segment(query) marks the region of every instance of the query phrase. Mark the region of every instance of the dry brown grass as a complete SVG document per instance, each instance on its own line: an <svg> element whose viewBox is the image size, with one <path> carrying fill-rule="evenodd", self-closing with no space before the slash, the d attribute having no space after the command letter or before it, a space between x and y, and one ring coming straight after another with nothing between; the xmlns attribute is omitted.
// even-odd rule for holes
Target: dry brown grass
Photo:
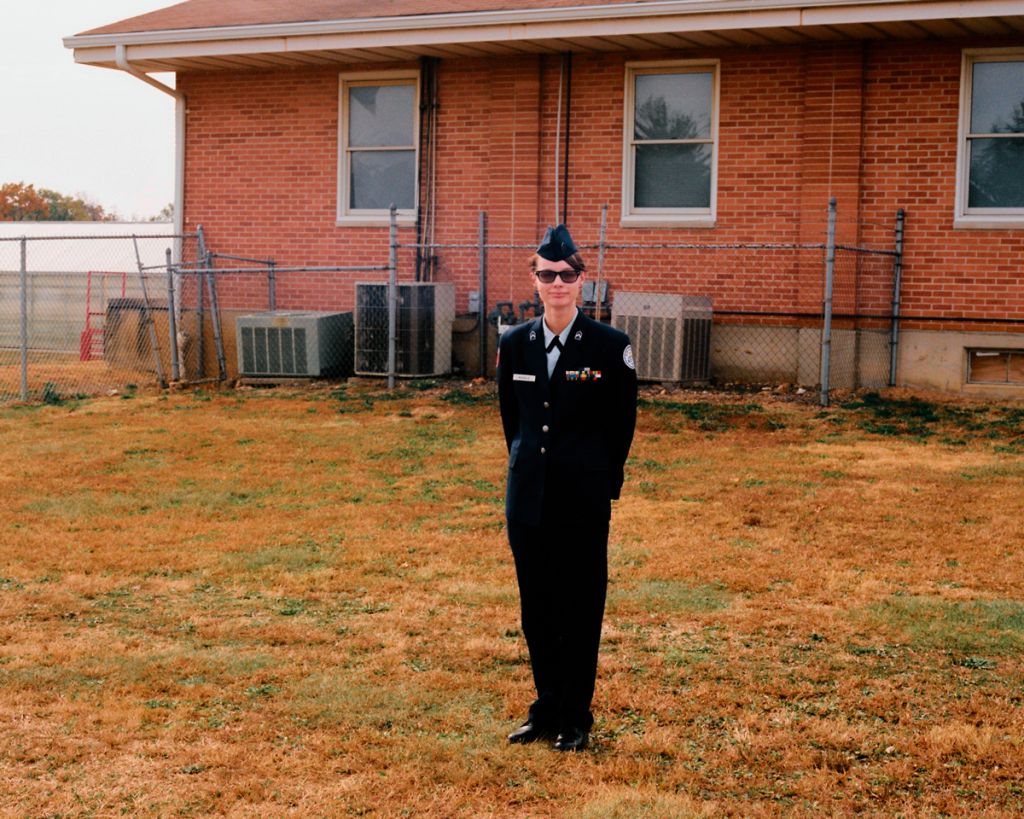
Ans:
<svg viewBox="0 0 1024 819"><path fill-rule="evenodd" d="M530 700L529 674L502 518L504 454L493 396L485 385L406 386L395 398L364 384L329 390L131 396L0 411L4 447L0 520L0 810L11 816L281 815L686 817L796 814L1013 815L1024 811L1024 675L1024 532L1022 522L1024 410L869 398L830 411L763 398L676 394L645 398L624 496L612 520L610 592L591 752L568 758L543 747L509 747L503 739Z"/></svg>

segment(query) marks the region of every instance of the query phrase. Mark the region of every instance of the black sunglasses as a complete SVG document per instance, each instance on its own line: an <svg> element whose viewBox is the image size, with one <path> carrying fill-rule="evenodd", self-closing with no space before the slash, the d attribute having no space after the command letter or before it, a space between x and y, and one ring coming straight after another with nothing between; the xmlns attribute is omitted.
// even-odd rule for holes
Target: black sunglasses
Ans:
<svg viewBox="0 0 1024 819"><path fill-rule="evenodd" d="M539 270L535 271L536 277L543 283L549 284L554 282L556 277L560 277L563 282L567 284L571 284L577 281L581 271L573 269L559 271L545 270Z"/></svg>

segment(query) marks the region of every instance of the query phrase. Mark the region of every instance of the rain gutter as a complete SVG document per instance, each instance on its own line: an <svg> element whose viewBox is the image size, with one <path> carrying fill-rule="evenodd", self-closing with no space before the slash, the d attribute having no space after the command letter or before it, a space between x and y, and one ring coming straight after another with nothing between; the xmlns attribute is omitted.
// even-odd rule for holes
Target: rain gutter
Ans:
<svg viewBox="0 0 1024 819"><path fill-rule="evenodd" d="M114 43L141 45L187 42L313 38L340 35L467 29L495 29L499 39L517 39L521 36L542 36L543 32L529 32L528 26L609 21L622 25L628 20L694 17L703 26L720 25L728 29L756 24L798 26L880 22L899 22L940 18L967 18L996 15L1020 15L1020 0L818 0L651 0L647 1L555 7L363 17L290 22L242 24L130 32L83 33L64 39L65 47L79 49L108 46ZM765 21L758 21L758 14L770 15Z"/></svg>

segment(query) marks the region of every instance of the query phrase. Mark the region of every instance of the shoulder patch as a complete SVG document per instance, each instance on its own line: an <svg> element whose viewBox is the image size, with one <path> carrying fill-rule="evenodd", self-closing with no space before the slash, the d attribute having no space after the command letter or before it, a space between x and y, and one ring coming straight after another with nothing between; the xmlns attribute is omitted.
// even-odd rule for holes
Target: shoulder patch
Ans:
<svg viewBox="0 0 1024 819"><path fill-rule="evenodd" d="M631 370L635 370L635 365L632 348L630 344L627 344L623 351L623 360L626 366Z"/></svg>

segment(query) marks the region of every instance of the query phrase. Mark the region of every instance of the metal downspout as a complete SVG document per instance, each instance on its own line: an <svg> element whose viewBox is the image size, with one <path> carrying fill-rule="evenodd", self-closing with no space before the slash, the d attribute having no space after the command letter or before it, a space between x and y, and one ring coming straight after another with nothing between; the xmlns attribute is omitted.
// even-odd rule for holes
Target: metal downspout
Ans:
<svg viewBox="0 0 1024 819"><path fill-rule="evenodd" d="M151 77L128 62L125 44L116 44L115 49L115 62L120 69L142 81L173 97L175 101L175 150L174 215L173 228L175 236L174 243L174 254L179 263L183 262L184 203L185 150L187 109L185 94ZM178 328L182 326L180 311L181 307L181 287L180 274L175 274L175 317ZM184 338L178 337L178 352L180 360L184 361L182 346Z"/></svg>
<svg viewBox="0 0 1024 819"><path fill-rule="evenodd" d="M565 58L567 67L566 78L565 130L564 135L564 154L562 196L562 210L561 223L568 223L568 200L570 147L571 131L571 113L572 73L573 53L568 51Z"/></svg>
<svg viewBox="0 0 1024 819"><path fill-rule="evenodd" d="M115 61L120 69L173 97L176 101L176 133L174 223L175 233L180 235L184 233L183 227L184 223L183 212L185 140L186 99L184 93L149 76L128 62L125 45L118 43L115 47ZM177 255L180 261L181 257L180 251Z"/></svg>
<svg viewBox="0 0 1024 819"><path fill-rule="evenodd" d="M889 386L896 386L897 380L899 333L899 323L900 317L905 217L905 210L901 207L897 212L895 234L895 252L893 294L891 311L890 354Z"/></svg>

